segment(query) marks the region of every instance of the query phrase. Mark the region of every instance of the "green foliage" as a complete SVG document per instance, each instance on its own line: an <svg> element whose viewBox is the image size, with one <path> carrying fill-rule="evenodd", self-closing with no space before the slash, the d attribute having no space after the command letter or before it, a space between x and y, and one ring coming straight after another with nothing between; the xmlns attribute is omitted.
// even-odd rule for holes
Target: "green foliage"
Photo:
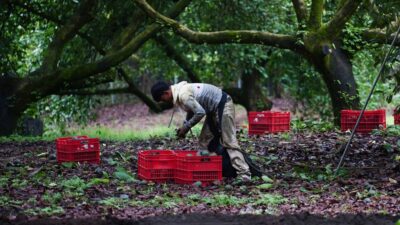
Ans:
<svg viewBox="0 0 400 225"><path fill-rule="evenodd" d="M291 122L291 127L294 132L299 132L303 131L316 132L316 133L321 132L333 131L335 128L333 124L333 123L321 120L305 120L305 121L297 119L292 119Z"/></svg>
<svg viewBox="0 0 400 225"><path fill-rule="evenodd" d="M123 208L127 206L129 202L129 199L126 199L114 197L110 197L99 201L99 204L110 207L119 209Z"/></svg>
<svg viewBox="0 0 400 225"><path fill-rule="evenodd" d="M91 186L87 183L87 182L76 176L75 176L70 179L66 180L64 180L61 182L61 186L67 190L67 191L82 192L87 188Z"/></svg>
<svg viewBox="0 0 400 225"><path fill-rule="evenodd" d="M128 171L127 172L125 168L121 167L117 167L116 170L116 172L114 172L114 177L119 180L123 182L127 182L129 183L135 181L135 179Z"/></svg>
<svg viewBox="0 0 400 225"><path fill-rule="evenodd" d="M241 205L245 203L247 199L241 198L234 196L221 193L218 193L210 197L205 197L202 201L208 204L212 207L229 206L237 206Z"/></svg>
<svg viewBox="0 0 400 225"><path fill-rule="evenodd" d="M338 177L343 177L347 176L348 173L346 169L340 168L337 175L335 175L335 173L333 169L331 164L327 164L323 169L317 168L313 168L305 166L301 167L295 167L294 170L293 176L300 178L300 179L312 182L313 181L330 181L335 179Z"/></svg>
<svg viewBox="0 0 400 225"><path fill-rule="evenodd" d="M287 202L287 199L280 195L270 194L262 194L259 199L258 199L253 203L256 205L268 205L266 206L273 205L278 205Z"/></svg>
<svg viewBox="0 0 400 225"><path fill-rule="evenodd" d="M28 181L26 180L21 180L17 178L13 179L12 180L11 187L18 189L24 188L28 185Z"/></svg>
<svg viewBox="0 0 400 225"><path fill-rule="evenodd" d="M257 186L257 188L261 189L262 190L267 190L273 188L274 185L273 184L274 181L272 179L265 175L264 175L261 177L262 179L265 183L262 184Z"/></svg>
<svg viewBox="0 0 400 225"><path fill-rule="evenodd" d="M378 71L384 56L387 50L387 48L377 50L371 49L366 50L358 51L353 60L353 69L356 81L357 81L359 94L361 99L366 99L371 89L371 86L379 71ZM394 95L388 90L392 90L396 85L396 81L391 77L384 76L382 80L379 81L372 96L369 104L367 109L376 109L383 108L388 106L386 99L391 98L391 104L395 106L400 105L400 99L398 95ZM364 104L365 100L360 103Z"/></svg>
<svg viewBox="0 0 400 225"><path fill-rule="evenodd" d="M272 179L265 175L264 175L261 177L264 182L268 183L272 183L274 181Z"/></svg>
<svg viewBox="0 0 400 225"><path fill-rule="evenodd" d="M9 178L5 176L1 176L0 179L0 188L3 188L7 186Z"/></svg>
<svg viewBox="0 0 400 225"><path fill-rule="evenodd" d="M260 185L259 185L256 187L263 190L267 190L272 188L273 186L273 184L269 183L265 183Z"/></svg>
<svg viewBox="0 0 400 225"><path fill-rule="evenodd" d="M63 207L59 206L48 206L50 207L38 208L34 208L25 210L25 213L29 215L37 216L38 215L50 216L63 214L65 211Z"/></svg>
<svg viewBox="0 0 400 225"><path fill-rule="evenodd" d="M390 125L385 129L374 129L372 132L372 134L386 136L396 136L394 137L400 136L400 126L398 125Z"/></svg>
<svg viewBox="0 0 400 225"><path fill-rule="evenodd" d="M58 192L53 193L48 191L42 196L42 200L46 202L52 206L54 206L58 204L63 198L62 193Z"/></svg>
<svg viewBox="0 0 400 225"><path fill-rule="evenodd" d="M3 195L1 196L0 197L0 207L15 206L19 206L23 204L23 201L17 200L15 200L8 196L4 195Z"/></svg>
<svg viewBox="0 0 400 225"><path fill-rule="evenodd" d="M95 102L90 98L86 97L66 96L61 97L53 95L47 98L43 99L37 103L33 104L29 109L24 112L26 116L43 118L45 126L45 136L60 136L65 134L67 126L75 122L79 125L86 124L89 120L93 118L92 110L95 106Z"/></svg>
<svg viewBox="0 0 400 225"><path fill-rule="evenodd" d="M89 181L89 186L93 186L103 184L109 184L110 180L106 178L94 178Z"/></svg>

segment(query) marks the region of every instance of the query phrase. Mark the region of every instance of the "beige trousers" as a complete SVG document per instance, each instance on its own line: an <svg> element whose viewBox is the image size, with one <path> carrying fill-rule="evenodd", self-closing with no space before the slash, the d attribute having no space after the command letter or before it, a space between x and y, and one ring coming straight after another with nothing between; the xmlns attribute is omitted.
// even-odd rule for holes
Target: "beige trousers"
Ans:
<svg viewBox="0 0 400 225"><path fill-rule="evenodd" d="M231 161L233 167L236 169L239 176L244 175L251 176L249 166L246 162L243 155L240 151L240 147L237 140L236 136L235 115L234 103L229 95L225 104L221 121L221 125L222 133L220 143L221 141L222 146L226 148ZM213 135L207 123L204 123L199 138L199 145L203 148L207 149L208 145L213 138ZM219 121L217 113L216 113L213 119L215 121Z"/></svg>

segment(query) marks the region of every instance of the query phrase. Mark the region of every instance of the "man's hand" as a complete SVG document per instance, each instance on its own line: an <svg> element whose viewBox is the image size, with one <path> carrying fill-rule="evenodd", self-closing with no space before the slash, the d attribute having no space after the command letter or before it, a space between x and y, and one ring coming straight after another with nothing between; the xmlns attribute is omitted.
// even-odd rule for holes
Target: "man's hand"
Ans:
<svg viewBox="0 0 400 225"><path fill-rule="evenodd" d="M178 138L185 138L186 134L189 130L189 129L184 126L178 129L177 130L177 134L176 134Z"/></svg>

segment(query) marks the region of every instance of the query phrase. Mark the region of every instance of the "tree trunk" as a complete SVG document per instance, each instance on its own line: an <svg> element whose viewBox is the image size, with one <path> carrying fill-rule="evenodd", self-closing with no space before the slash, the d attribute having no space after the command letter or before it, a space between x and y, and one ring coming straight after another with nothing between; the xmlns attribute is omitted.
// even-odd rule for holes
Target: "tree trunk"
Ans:
<svg viewBox="0 0 400 225"><path fill-rule="evenodd" d="M37 93L34 96L32 89L35 84L27 80L11 77L4 77L0 79L0 136L6 136L10 135L14 133L17 127L18 122L23 113L27 108L29 104L39 99L36 97Z"/></svg>
<svg viewBox="0 0 400 225"><path fill-rule="evenodd" d="M272 107L272 103L264 94L262 90L261 75L256 69L253 69L250 75L245 73L242 76L242 89L236 88L230 88L224 89L233 99L234 102L243 106L247 111L247 112L251 111L255 111L270 110Z"/></svg>
<svg viewBox="0 0 400 225"><path fill-rule="evenodd" d="M351 63L348 57L339 47L335 49L330 49L329 54L321 57L321 55L314 55L312 60L321 74L329 92L333 109L334 121L336 125L340 125L340 111L343 109L360 109L360 101L357 89L356 81L355 81Z"/></svg>
<svg viewBox="0 0 400 225"><path fill-rule="evenodd" d="M251 74L246 74L245 72L242 76L243 85L242 88L243 98L243 104L247 110L248 111L255 111L270 110L272 107L272 102L267 98L262 90L262 88L261 75L259 71L255 69L252 69Z"/></svg>
<svg viewBox="0 0 400 225"><path fill-rule="evenodd" d="M12 134L15 130L16 129L19 116L16 112L14 112L10 106L9 100L11 95L7 95L5 91L0 91L0 136L7 136Z"/></svg>

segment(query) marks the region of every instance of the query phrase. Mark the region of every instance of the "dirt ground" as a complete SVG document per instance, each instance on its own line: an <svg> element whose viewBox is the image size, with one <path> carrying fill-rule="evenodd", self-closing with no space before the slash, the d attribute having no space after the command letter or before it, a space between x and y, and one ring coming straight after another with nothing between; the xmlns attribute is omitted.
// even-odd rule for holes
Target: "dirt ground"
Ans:
<svg viewBox="0 0 400 225"><path fill-rule="evenodd" d="M265 215L260 216L246 215L233 216L209 214L187 214L189 215L165 216L152 217L140 220L123 220L114 218L96 219L91 218L81 219L42 219L31 221L14 221L13 223L3 222L4 225L10 224L21 225L81 225L79 224L91 225L171 225L237 225L253 224L256 225L393 225L396 221L397 218L391 216L373 215L365 215L361 214L357 215L339 215L334 218L325 218L321 216L317 216L308 214L275 216Z"/></svg>
<svg viewBox="0 0 400 225"><path fill-rule="evenodd" d="M55 142L0 142L0 224L97 224L264 224L268 225L277 224L338 224L394 224L400 211L400 138L383 133L371 135L356 135L344 162L344 167L337 178L333 176L333 171L342 153L343 145L349 137L349 133L299 131L283 134L248 137L245 130L240 130L238 135L242 149L256 156L251 157L274 182L267 188L261 188L265 181L258 179L247 185L237 184L230 178L206 187L199 187L194 185L160 184L147 183L136 179L137 167L137 151L144 149L162 149L191 150L200 148L194 139L178 140L171 138L154 138L150 140L117 142L111 141L101 141L101 165L84 164L62 165L57 163ZM148 116L148 111L141 106L120 105L109 108L99 114L97 124L118 128L130 124L138 130L162 124L168 124L170 114ZM114 176L120 167L135 179L128 182ZM237 118L239 124L245 120L245 115L239 110ZM94 181L98 182L91 185L84 185ZM179 121L179 114L175 121ZM147 121L154 121L150 125Z"/></svg>
<svg viewBox="0 0 400 225"><path fill-rule="evenodd" d="M126 103L124 104L119 104L103 107L95 110L96 119L89 124L89 126L94 126L98 125L116 129L126 128L135 129L148 129L153 127L162 125L167 126L169 122L172 112L172 110L167 110L160 114L155 114L150 112L147 106L141 103ZM283 99L273 99L274 104L271 110L276 111L286 111L291 110L293 104L291 101ZM243 124L247 124L247 114L245 108L239 105L235 105L236 117L236 122L237 126L242 126ZM182 122L186 115L183 111L178 110L174 117L173 124L177 126L181 125Z"/></svg>
<svg viewBox="0 0 400 225"><path fill-rule="evenodd" d="M204 187L189 185L144 183L137 179L132 182L124 182L114 176L119 167L123 167L134 177L137 171L137 151L141 149L197 149L198 145L193 140L155 139L146 141L124 142L102 142L101 165L79 164L67 167L56 162L54 142L0 142L0 221L5 224L33 220L37 223L73 224L75 220L68 218L108 218L108 221L89 219L92 223L139 224L161 224L162 221L171 221L164 224L199 224L199 221L222 224L232 221L233 224L247 224L250 217L253 224L393 224L393 217L400 214L400 187L399 138L395 136L378 135L364 136L357 135L345 160L343 175L336 178L332 177L332 169L336 164L340 156L342 144L347 140L348 134L332 132L324 133L312 133L304 132L248 138L245 133L240 134L241 145L243 149L259 156L253 160L274 180L272 186L267 189L260 188L264 181L256 180L247 185L235 184L233 180L225 179L222 183ZM72 190L68 185L78 180L84 184L100 178L100 183L87 187L75 186ZM280 196L278 201L259 202L263 197ZM248 216L237 216L244 214L262 214L258 217ZM62 199L53 197L58 193L62 193ZM104 174L107 174L107 182L103 183ZM54 222L47 221L56 218L62 220ZM377 216L365 216L361 214L377 214ZM62 207L60 211L53 206Z"/></svg>

